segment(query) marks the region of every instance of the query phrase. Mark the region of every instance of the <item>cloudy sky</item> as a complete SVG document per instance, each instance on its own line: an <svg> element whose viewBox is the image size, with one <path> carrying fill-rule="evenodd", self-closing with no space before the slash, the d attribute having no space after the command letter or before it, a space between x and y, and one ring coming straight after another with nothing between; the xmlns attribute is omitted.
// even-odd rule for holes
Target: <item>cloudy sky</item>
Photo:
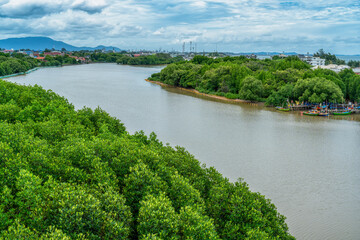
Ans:
<svg viewBox="0 0 360 240"><path fill-rule="evenodd" d="M268 51L279 51L314 52L321 48L336 54L360 54L360 0L354 0L243 0L103 0L0 0L0 39L12 37L37 36L46 36L78 46L112 45L125 49L152 49L181 50L184 41L188 50L190 41L196 42L197 50L214 51L217 47L219 51L245 52Z"/></svg>

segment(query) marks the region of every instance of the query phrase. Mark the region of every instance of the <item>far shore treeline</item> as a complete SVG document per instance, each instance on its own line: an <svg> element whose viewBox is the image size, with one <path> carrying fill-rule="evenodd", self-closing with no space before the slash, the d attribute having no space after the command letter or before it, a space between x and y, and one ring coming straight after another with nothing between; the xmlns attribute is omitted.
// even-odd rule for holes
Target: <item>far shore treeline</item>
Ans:
<svg viewBox="0 0 360 240"><path fill-rule="evenodd" d="M0 53L0 77L16 73L22 73L39 66L60 66L92 62L97 63L103 62L130 65L151 65L170 64L159 73L154 73L149 80L159 81L170 85L193 89L206 93L226 97L230 99L239 99L264 102L268 105L286 105L288 101L294 101L314 103L330 102L335 103L342 103L347 101L356 102L360 101L360 76L356 75L351 69L345 69L339 73L326 69L318 69L312 70L310 65L302 61L297 56L290 56L284 59L275 56L272 60L268 59L263 60L249 59L243 56L219 58L215 59L204 56L196 56L190 61L183 61L182 56L172 57L166 53L159 53L139 56L129 54L125 52L117 53L104 53L100 51L81 51L68 54L53 56L47 55L41 60L19 53L8 54ZM337 59L335 55L319 50L315 55L325 58L327 63L343 63L343 60ZM86 61L78 61L79 58L86 59ZM351 65L357 64L354 60Z"/></svg>
<svg viewBox="0 0 360 240"><path fill-rule="evenodd" d="M55 57L51 56L45 56L44 60L40 60L21 53L15 53L9 54L0 52L0 77L3 76L19 73L23 73L27 71L36 67L54 66L58 66L74 64L78 64L81 62L77 62L76 59L72 58L67 55L62 56L60 55Z"/></svg>
<svg viewBox="0 0 360 240"><path fill-rule="evenodd" d="M278 213L275 206L261 194L252 192L244 181L240 180L232 183L213 168L206 168L182 147L171 147L160 142L154 133L147 137L142 131L130 135L120 121L99 108L94 110L86 108L76 111L73 105L50 90L47 91L38 86L23 86L0 80L0 239L25 239L29 240L44 239L80 239L84 240L113 239L184 239L202 240L207 239L242 239L246 240L269 239L294 239L289 233L284 217Z"/></svg>
<svg viewBox="0 0 360 240"><path fill-rule="evenodd" d="M314 103L321 103L325 102L340 103L347 101L355 102L360 100L360 76L356 75L351 69L345 69L339 73L326 69L318 69L312 70L310 65L302 61L296 56L290 56L284 59L276 58L272 60L268 59L263 60L249 59L243 56L237 57L229 57L214 59L203 56L195 56L192 60L187 62L183 61L178 63L170 64L159 73L156 73L151 76L150 80L163 82L170 85L199 90L199 92L222 96L232 99L239 99L255 101L263 101L267 104L276 106L280 105L284 105L289 101L294 101Z"/></svg>
<svg viewBox="0 0 360 240"><path fill-rule="evenodd" d="M183 57L179 56L175 57L171 57L171 55L167 53L158 53L146 55L135 56L138 54L129 54L125 51L120 53L105 53L96 51L94 52L80 51L72 53L76 56L83 57L88 56L90 61L96 63L96 62L105 63L114 63L128 65L158 65L169 64L182 61Z"/></svg>
<svg viewBox="0 0 360 240"><path fill-rule="evenodd" d="M59 66L71 65L85 63L113 63L131 65L158 65L175 63L183 60L183 57L171 57L170 54L164 53L159 53L151 55L134 57L124 53L103 53L99 51L90 52L88 51L81 51L77 52L71 52L71 55L67 53L55 56L40 54L40 56L45 58L40 60L21 53L12 53L12 54L0 52L0 77L3 76L19 73L23 73L36 67ZM77 61L78 57L86 58L86 61Z"/></svg>

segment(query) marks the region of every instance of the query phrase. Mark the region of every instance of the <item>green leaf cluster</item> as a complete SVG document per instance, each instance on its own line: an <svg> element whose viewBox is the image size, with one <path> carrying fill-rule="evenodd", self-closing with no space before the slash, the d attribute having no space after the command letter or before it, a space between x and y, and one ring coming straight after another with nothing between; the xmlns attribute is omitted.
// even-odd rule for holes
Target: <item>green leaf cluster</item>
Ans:
<svg viewBox="0 0 360 240"><path fill-rule="evenodd" d="M289 101L307 101L313 103L330 102L334 101L341 102L345 100L356 101L360 101L360 76L358 76L348 69L343 71L338 74L330 70L324 69L310 70L311 66L304 62L294 55L283 59L278 58L261 60L253 59L248 59L244 57L229 57L213 59L203 56L195 56L192 61L170 64L159 73L156 73L151 76L150 80L163 82L170 85L199 90L199 92L221 96L231 99L240 99L254 101L265 101L267 105L285 105ZM309 79L319 82L315 85L299 86L303 85L304 81L309 82ZM306 96L299 92L293 92L301 88L307 91ZM310 92L313 97L307 96Z"/></svg>
<svg viewBox="0 0 360 240"><path fill-rule="evenodd" d="M319 57L325 59L325 63L326 65L331 64L344 65L345 63L345 61L338 58L337 58L335 54L327 53L322 49L321 49L313 55L316 57Z"/></svg>
<svg viewBox="0 0 360 240"><path fill-rule="evenodd" d="M179 56L177 57L171 57L170 54L164 53L158 53L151 55L144 55L135 57L130 54L125 54L124 52L118 53L105 53L96 51L94 52L90 52L86 54L82 52L76 52L72 55L79 56L85 56L89 57L92 62L99 62L114 63L128 65L154 65L169 64L181 61L183 61L183 58Z"/></svg>
<svg viewBox="0 0 360 240"><path fill-rule="evenodd" d="M359 68L360 66L360 61L353 60L349 60L351 61L347 62L347 65L353 68Z"/></svg>
<svg viewBox="0 0 360 240"><path fill-rule="evenodd" d="M60 55L55 56L47 55L45 57L45 61L41 61L41 66L61 66L66 65L81 64L75 58L71 58L69 55L65 54L64 56Z"/></svg>
<svg viewBox="0 0 360 240"><path fill-rule="evenodd" d="M251 192L246 184L240 180L234 183L225 178L213 168L206 168L182 147L171 147L160 142L154 133L147 137L142 131L132 135L128 133L122 123L99 108L92 110L88 108L77 110L65 99L38 86L22 86L0 80L0 239L165 239L294 239L289 233L284 217L278 213L275 206L267 199L258 193Z"/></svg>
<svg viewBox="0 0 360 240"><path fill-rule="evenodd" d="M9 55L11 54L0 53L0 77L17 73L22 73L27 71L38 66L39 62L39 61L35 59L20 53Z"/></svg>
<svg viewBox="0 0 360 240"><path fill-rule="evenodd" d="M129 65L156 65L169 64L177 62L183 61L183 58L181 56L175 57L171 57L170 54L164 53L155 53L157 54L144 56L132 57L127 55L123 55L118 58L117 57L116 63L120 64Z"/></svg>

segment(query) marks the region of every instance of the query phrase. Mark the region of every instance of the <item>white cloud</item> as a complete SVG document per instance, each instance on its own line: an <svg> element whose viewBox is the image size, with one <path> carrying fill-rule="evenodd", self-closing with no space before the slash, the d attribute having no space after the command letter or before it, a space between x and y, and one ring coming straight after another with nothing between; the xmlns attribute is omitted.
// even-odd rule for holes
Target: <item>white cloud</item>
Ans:
<svg viewBox="0 0 360 240"><path fill-rule="evenodd" d="M360 4L350 0L321 0L317 1L309 0L241 0L175 0L171 1L159 0L61 0L0 0L0 33L3 38L30 35L43 35L68 42L72 44L93 46L101 44L109 44L125 48L174 48L180 50L183 42L196 41L199 47L214 49L215 44L219 44L219 50L232 51L279 50L292 50L302 52L315 51L320 47L331 50L331 48L343 53L354 51L360 52L359 42L360 30L358 26L360 22Z"/></svg>
<svg viewBox="0 0 360 240"><path fill-rule="evenodd" d="M207 7L207 3L204 1L195 1L189 4L191 5L191 6L199 8L205 8Z"/></svg>
<svg viewBox="0 0 360 240"><path fill-rule="evenodd" d="M80 10L91 13L99 12L108 5L104 0L77 0L73 1L69 0L55 0L57 1L49 0L9 0L0 2L0 16L14 18L26 18L39 17L50 14L55 13L66 11L70 9Z"/></svg>

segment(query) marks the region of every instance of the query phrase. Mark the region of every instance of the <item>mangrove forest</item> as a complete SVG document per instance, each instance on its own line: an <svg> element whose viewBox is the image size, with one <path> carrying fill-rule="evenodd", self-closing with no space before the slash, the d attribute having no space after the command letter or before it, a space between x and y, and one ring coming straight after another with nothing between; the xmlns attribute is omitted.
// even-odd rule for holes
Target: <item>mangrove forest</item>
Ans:
<svg viewBox="0 0 360 240"><path fill-rule="evenodd" d="M260 193L251 192L247 184L241 179L235 182L231 182L212 167L208 168L203 165L182 147L172 147L159 141L156 134L145 135L142 131L130 135L120 121L99 108L95 109L85 108L78 110L64 98L49 90L47 91L38 86L21 86L0 79L0 239L176 239L294 239L289 233L284 216L278 213L276 207Z"/></svg>
<svg viewBox="0 0 360 240"><path fill-rule="evenodd" d="M153 74L149 79L154 81L158 81L169 85L186 88L194 89L204 93L222 96L232 99L240 99L252 101L262 101L269 105L277 106L286 104L291 101L314 103L330 102L337 103L341 103L345 101L350 101L355 102L360 100L360 76L356 75L351 69L345 69L339 73L326 69L316 69L312 70L310 65L302 61L296 56L290 56L284 59L278 58L261 60L253 59L249 59L243 56L219 58L215 59L204 56L196 56L190 61L183 61L178 63L170 64L159 73Z"/></svg>

